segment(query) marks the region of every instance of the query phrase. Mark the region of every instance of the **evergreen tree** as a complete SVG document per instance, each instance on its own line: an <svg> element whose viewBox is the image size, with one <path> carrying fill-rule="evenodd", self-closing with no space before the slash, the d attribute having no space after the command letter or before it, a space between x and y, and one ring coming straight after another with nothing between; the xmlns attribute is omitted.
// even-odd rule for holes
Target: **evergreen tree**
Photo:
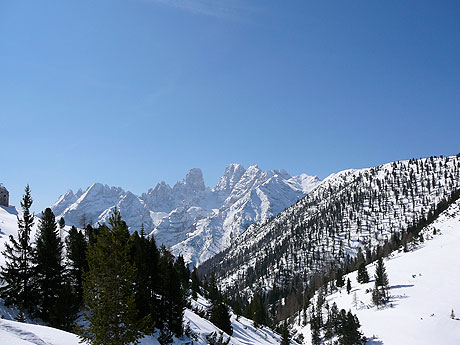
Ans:
<svg viewBox="0 0 460 345"><path fill-rule="evenodd" d="M53 314L58 310L58 300L61 305L59 305L61 314L65 309L74 310L76 309L68 305L63 306L62 303L66 302L63 298L58 298L63 294L67 293L65 290L66 279L65 270L63 262L63 247L54 214L49 207L43 213L39 222L38 231L36 237L36 248L34 257L35 267L35 287L37 290L37 310L36 315L49 324L54 327L62 327L60 319ZM66 301L72 304L72 299Z"/></svg>
<svg viewBox="0 0 460 345"><path fill-rule="evenodd" d="M358 270L357 281L362 284L370 282L369 281L369 276L367 271L366 266L364 262L362 262L359 266Z"/></svg>
<svg viewBox="0 0 460 345"><path fill-rule="evenodd" d="M340 325L339 332L339 345L361 345L366 343L366 339L359 330L360 324L358 318L349 311L347 314L343 308L339 314Z"/></svg>
<svg viewBox="0 0 460 345"><path fill-rule="evenodd" d="M265 309L258 294L255 294L251 302L250 306L251 318L254 322L255 327L259 327L259 326L267 324L267 317Z"/></svg>
<svg viewBox="0 0 460 345"><path fill-rule="evenodd" d="M345 284L343 277L343 273L342 269L338 269L336 276L336 286L340 288L344 286Z"/></svg>
<svg viewBox="0 0 460 345"><path fill-rule="evenodd" d="M159 266L161 284L159 294L162 296L159 305L159 328L163 327L168 329L178 337L182 336L183 332L182 322L186 304L186 294L182 286L179 273L176 270L174 266L174 258L170 252L162 245Z"/></svg>
<svg viewBox="0 0 460 345"><path fill-rule="evenodd" d="M372 299L375 305L377 306L385 304L388 300L389 296L388 292L389 288L389 283L385 267L383 262L383 258L380 257L377 262L376 270L375 275L375 283L374 288L372 292Z"/></svg>
<svg viewBox="0 0 460 345"><path fill-rule="evenodd" d="M136 269L135 280L135 299L138 312L138 318L141 319L147 316L153 317L155 313L154 310L154 303L155 297L153 297L155 293L153 287L152 272L156 270L157 261L152 259L149 239L145 237L143 226L142 225L140 235L139 235L137 231L132 234L130 240L132 244L131 257Z"/></svg>
<svg viewBox="0 0 460 345"><path fill-rule="evenodd" d="M84 315L85 320L88 321L88 326L77 328L81 340L96 345L104 345L108 344L117 345L136 343L143 334L145 324L138 321L135 300L135 289L133 283L135 279L135 268L129 259L129 234L127 225L121 218L120 214L116 209L109 219L110 229L106 227L100 227L96 242L89 246L87 254L89 271L84 273L83 280L84 297L88 310Z"/></svg>
<svg viewBox="0 0 460 345"><path fill-rule="evenodd" d="M83 304L83 289L82 284L84 271L88 271L88 264L86 256L87 244L84 234L74 226L72 226L65 240L66 246L66 251L68 263L68 271L71 287L78 305Z"/></svg>
<svg viewBox="0 0 460 345"><path fill-rule="evenodd" d="M212 303L210 310L210 321L216 326L229 335L232 335L233 329L228 308L222 301L214 300Z"/></svg>
<svg viewBox="0 0 460 345"><path fill-rule="evenodd" d="M191 284L192 296L195 300L197 298L197 294L201 291L199 291L200 285L200 280L198 274L197 268L195 267L192 272L191 275Z"/></svg>
<svg viewBox="0 0 460 345"><path fill-rule="evenodd" d="M320 331L321 327L319 322L318 317L315 313L315 309L312 305L312 308L310 320L310 327L311 331L312 345L320 345L321 343L321 338Z"/></svg>
<svg viewBox="0 0 460 345"><path fill-rule="evenodd" d="M25 189L25 193L20 204L22 209L22 218L18 217L18 237L17 241L11 234L8 242L5 243L5 249L2 253L5 258L5 266L1 267L0 274L0 278L2 285L0 288L0 297L3 298L6 306L15 305L22 313L26 311L31 312L35 310L35 295L36 290L32 288L33 266L33 249L31 245L30 233L34 223L34 215L30 213L30 208L33 202L30 192L30 188L28 184Z"/></svg>
<svg viewBox="0 0 460 345"><path fill-rule="evenodd" d="M281 340L280 345L289 345L290 343L290 336L288 327L287 322L284 322L282 327L281 330Z"/></svg>

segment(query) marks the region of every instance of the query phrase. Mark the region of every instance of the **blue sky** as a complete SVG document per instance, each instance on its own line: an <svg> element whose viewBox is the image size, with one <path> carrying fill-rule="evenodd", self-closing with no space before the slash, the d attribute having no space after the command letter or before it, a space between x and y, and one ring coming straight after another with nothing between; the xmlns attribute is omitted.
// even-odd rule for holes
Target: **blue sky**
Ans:
<svg viewBox="0 0 460 345"><path fill-rule="evenodd" d="M0 179L11 191L11 203L18 205L25 185L30 184L37 212L51 204L69 188L86 187L95 181L119 186L139 194L163 180L171 184L183 178L190 168L201 167L208 186L213 186L229 163L257 164L263 169L284 168L292 174L307 173L321 178L343 169L367 167L396 160L435 155L451 155L460 152L460 1L344 1L142 0L18 1L0 1L0 130L1 140Z"/></svg>

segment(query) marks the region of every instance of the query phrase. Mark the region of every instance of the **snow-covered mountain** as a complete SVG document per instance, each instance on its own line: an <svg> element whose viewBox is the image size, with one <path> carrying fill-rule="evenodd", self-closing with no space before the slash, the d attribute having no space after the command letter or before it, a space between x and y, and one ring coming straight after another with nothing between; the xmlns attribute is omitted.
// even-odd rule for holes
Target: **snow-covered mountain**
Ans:
<svg viewBox="0 0 460 345"><path fill-rule="evenodd" d="M57 217L64 217L67 225L75 225L105 223L115 206L132 231L139 230L142 223L146 230L155 236L157 242L171 248L174 255L182 254L187 262L198 264L224 249L251 224L271 218L303 197L320 183L319 178L303 174L292 177L284 170L272 170L264 172L254 164L246 170L241 164L231 164L225 170L224 174L214 188L206 187L201 170L196 168L189 171L184 179L172 187L162 181L139 197L120 188L96 183L84 190L76 193L70 190L60 197L51 208Z"/></svg>
<svg viewBox="0 0 460 345"><path fill-rule="evenodd" d="M423 242L419 241L411 245L408 252L401 250L394 252L384 261L390 285L390 299L386 306L378 308L373 304L370 291L374 286L375 263L369 264L367 268L371 281L363 284L357 282L357 271L352 272L344 277L345 281L349 278L351 282L351 290L348 295L345 287L325 297L326 303L331 307L335 302L339 309L349 310L358 316L364 335L369 339L367 344L410 345L460 344L460 295L457 290L460 283L460 263L458 256L460 245L460 200L457 200L433 222L422 230ZM311 335L310 324L305 316L310 314L313 305L317 305L318 292L312 299L307 312L297 314L291 328L291 332L295 338L301 337L306 345L311 345ZM327 314L327 309L324 304L322 311L325 319ZM457 316L451 317L452 309Z"/></svg>
<svg viewBox="0 0 460 345"><path fill-rule="evenodd" d="M226 250L200 266L203 275L213 271L228 292L238 294L245 290L249 295L261 286L266 292L274 288L284 290L301 281L308 281L314 274L349 266L361 247L362 252L380 250L389 251L391 243L405 238L410 235L411 228L431 217L439 205L447 202L451 195L460 188L460 156L451 157L435 157L390 163L371 168L344 171L330 176L304 198L269 221L253 225L246 231Z"/></svg>

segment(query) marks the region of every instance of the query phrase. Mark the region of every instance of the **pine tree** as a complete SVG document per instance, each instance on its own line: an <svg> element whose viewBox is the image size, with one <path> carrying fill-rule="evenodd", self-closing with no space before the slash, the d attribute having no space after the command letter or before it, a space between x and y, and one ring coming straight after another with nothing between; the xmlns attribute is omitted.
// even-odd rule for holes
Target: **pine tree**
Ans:
<svg viewBox="0 0 460 345"><path fill-rule="evenodd" d="M281 330L281 340L280 345L289 345L290 343L290 336L288 327L287 322L284 322L282 327Z"/></svg>
<svg viewBox="0 0 460 345"><path fill-rule="evenodd" d="M83 272L88 270L88 264L86 256L87 244L84 234L74 226L72 226L65 240L66 246L66 251L69 269L68 271L70 282L74 296L78 305L83 304L83 289L82 285L83 277Z"/></svg>
<svg viewBox="0 0 460 345"><path fill-rule="evenodd" d="M347 314L343 308L339 314L340 325L339 330L339 345L360 345L365 344L366 341L361 332L359 331L360 325L358 318L349 311Z"/></svg>
<svg viewBox="0 0 460 345"><path fill-rule="evenodd" d="M117 345L138 343L138 339L142 336L145 325L137 320L137 313L135 301L135 289L133 283L135 279L135 268L129 259L129 234L127 225L121 218L120 214L116 209L108 220L111 228L101 227L95 243L89 246L87 254L89 271L84 273L83 280L84 297L88 310L83 316L88 323L87 327L79 326L77 331L81 340L96 345L104 345L108 344Z"/></svg>
<svg viewBox="0 0 460 345"><path fill-rule="evenodd" d="M343 277L343 273L342 269L338 269L336 276L336 286L340 288L344 286L345 284Z"/></svg>
<svg viewBox="0 0 460 345"><path fill-rule="evenodd" d="M389 287L389 283L385 267L383 262L383 258L380 257L377 262L376 270L375 275L375 283L374 288L372 292L372 299L375 305L377 306L385 304L388 300L389 296L388 293Z"/></svg>
<svg viewBox="0 0 460 345"><path fill-rule="evenodd" d="M229 310L227 306L221 301L214 300L212 303L210 310L210 321L216 326L229 335L232 335L233 331L232 323L231 323Z"/></svg>
<svg viewBox="0 0 460 345"><path fill-rule="evenodd" d="M192 296L195 300L197 298L197 294L201 291L199 291L200 285L200 281L196 267L195 267L192 272L191 275L191 284Z"/></svg>
<svg viewBox="0 0 460 345"><path fill-rule="evenodd" d="M5 249L2 253L5 258L5 266L1 267L0 278L3 286L0 287L0 297L4 299L6 306L15 305L21 312L22 315L24 311L31 312L35 310L35 291L32 287L33 267L33 249L31 245L31 232L34 222L34 215L30 213L30 208L33 202L30 192L30 188L27 184L21 204L23 214L21 219L18 215L18 237L17 241L11 234L9 238L9 242L5 243Z"/></svg>
<svg viewBox="0 0 460 345"><path fill-rule="evenodd" d="M50 323L52 313L56 308L56 303L64 282L63 248L54 215L50 208L46 208L39 222L36 238L36 248L34 257L35 267L35 281L38 297L36 301L38 309L37 316L54 327L58 327L59 324Z"/></svg>
<svg viewBox="0 0 460 345"><path fill-rule="evenodd" d="M364 262L362 262L359 266L358 270L357 281L362 284L370 282L369 281L369 276L367 271L366 266Z"/></svg>
<svg viewBox="0 0 460 345"><path fill-rule="evenodd" d="M186 305L186 294L182 286L179 273L174 266L174 258L170 252L162 245L159 266L161 285L158 293L162 296L159 305L159 322L158 326L161 328L163 327L168 329L178 337L182 336L183 332L183 324L182 326L183 317Z"/></svg>
<svg viewBox="0 0 460 345"><path fill-rule="evenodd" d="M259 327L263 325L267 324L267 315L264 307L258 294L255 294L252 300L250 305L251 317L254 322L255 327Z"/></svg>

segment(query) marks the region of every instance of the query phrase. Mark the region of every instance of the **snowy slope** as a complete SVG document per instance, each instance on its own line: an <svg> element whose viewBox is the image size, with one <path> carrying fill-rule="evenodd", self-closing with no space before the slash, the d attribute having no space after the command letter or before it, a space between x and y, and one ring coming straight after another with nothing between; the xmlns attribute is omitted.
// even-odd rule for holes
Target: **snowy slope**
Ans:
<svg viewBox="0 0 460 345"><path fill-rule="evenodd" d="M9 345L76 345L80 344L78 338L73 334L49 327L31 324L21 323L13 321L0 319L0 344L4 345L8 344Z"/></svg>
<svg viewBox="0 0 460 345"><path fill-rule="evenodd" d="M9 241L9 236L12 235L17 239L18 230L17 221L17 215L22 216L22 211L17 209L14 207L10 207L0 206L0 253L1 253L4 249L5 242ZM31 237L32 241L35 239L35 235L37 230L39 219L36 217L31 233ZM4 257L0 254L0 265L1 267L4 263Z"/></svg>
<svg viewBox="0 0 460 345"><path fill-rule="evenodd" d="M350 278L352 285L351 293L347 294L345 288L325 298L330 306L335 302L339 309L350 310L359 317L363 334L369 338L376 337L367 344L406 345L460 344L460 318L450 319L451 309L460 316L460 262L458 254L460 250L460 199L439 216L437 220L422 231L425 241L408 253L400 252L393 253L388 260L384 261L389 279L391 299L386 307L378 309L372 304L371 293L366 293L366 289L372 289L375 263L367 266L371 282L360 285L356 280L356 272L351 273L344 279ZM303 334L307 344L311 343L310 326L300 327L296 324L293 329L299 334ZM357 303L352 302L356 293ZM435 228L437 235L432 235Z"/></svg>
<svg viewBox="0 0 460 345"><path fill-rule="evenodd" d="M231 164L225 170L224 174L214 188L206 187L201 170L196 168L189 171L184 179L171 187L163 181L147 192L137 196L118 187L112 187L98 183L93 184L86 191L74 193L70 190L60 197L52 207L57 217L64 216L66 224L80 226L84 217L88 224L105 223L116 206L132 231L138 230L143 223L147 232L151 232L159 243L171 248L175 255L182 254L187 262L197 265L230 245L233 239L243 232L252 223L267 219L277 214L304 196L320 183L319 178L303 174L292 177L284 170L273 170L265 172L254 165L246 170L241 164Z"/></svg>
<svg viewBox="0 0 460 345"><path fill-rule="evenodd" d="M252 225L240 236L224 252L201 265L201 270L204 274L213 271L227 290L231 290L236 286L249 293L258 286L262 286L268 291L276 285L289 286L289 282L310 277L315 273L333 265L343 264L357 254L359 248L384 246L393 234L398 234L427 216L439 203L460 187L460 157L433 157L415 160L388 163L376 167L356 170L347 170L334 174L327 178L304 198L269 221Z"/></svg>
<svg viewBox="0 0 460 345"><path fill-rule="evenodd" d="M0 304L0 314L5 315L5 320L0 319L0 344L17 345L76 345L80 343L78 337L74 334L52 328L34 324L21 323L7 319L17 314ZM230 345L276 345L280 343L280 335L274 332L267 327L255 328L252 321L242 317L237 318L233 313L231 319L233 329L233 333L230 340ZM191 343L198 345L205 345L210 344L205 337L213 333L220 334L220 330L206 319L202 318L190 309L186 309L184 317L184 326L188 326L194 335L194 339L185 336L178 339L174 337L172 345L177 345ZM159 330L152 336L147 336L140 340L140 345L159 345L158 339ZM209 306L209 302L200 296L197 301L192 301L192 307L206 310ZM224 338L229 339L228 335L224 333ZM292 342L293 345L298 343Z"/></svg>

